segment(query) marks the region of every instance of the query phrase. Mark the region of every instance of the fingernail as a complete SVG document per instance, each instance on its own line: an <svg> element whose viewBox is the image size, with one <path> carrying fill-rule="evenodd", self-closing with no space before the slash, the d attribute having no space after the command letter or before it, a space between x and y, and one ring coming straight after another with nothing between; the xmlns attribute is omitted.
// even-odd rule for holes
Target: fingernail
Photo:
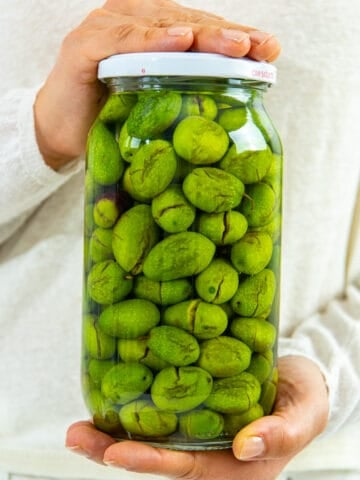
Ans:
<svg viewBox="0 0 360 480"><path fill-rule="evenodd" d="M184 27L178 26L180 27L172 27L168 29L167 30L168 35L171 36L185 36L190 34L191 32L192 34L192 28L190 27Z"/></svg>
<svg viewBox="0 0 360 480"><path fill-rule="evenodd" d="M222 34L225 39L231 40L237 42L241 42L249 38L248 33L233 29L222 29Z"/></svg>
<svg viewBox="0 0 360 480"><path fill-rule="evenodd" d="M66 448L70 451L79 455L80 455L84 456L89 457L89 454L78 445L73 445L75 446L66 446Z"/></svg>
<svg viewBox="0 0 360 480"><path fill-rule="evenodd" d="M259 46L263 45L268 42L268 41L274 37L274 35L264 32L258 30L254 30L249 32L249 36L252 42L254 42Z"/></svg>
<svg viewBox="0 0 360 480"><path fill-rule="evenodd" d="M245 439L241 447L239 452L235 451L234 453L237 459L242 460L250 460L254 458L258 457L264 453L265 449L265 445L263 440L261 437L253 436Z"/></svg>
<svg viewBox="0 0 360 480"><path fill-rule="evenodd" d="M102 462L105 466L116 468L119 468L127 470L133 470L132 465L131 465L125 461L121 460L122 461L117 461L110 459L103 459Z"/></svg>

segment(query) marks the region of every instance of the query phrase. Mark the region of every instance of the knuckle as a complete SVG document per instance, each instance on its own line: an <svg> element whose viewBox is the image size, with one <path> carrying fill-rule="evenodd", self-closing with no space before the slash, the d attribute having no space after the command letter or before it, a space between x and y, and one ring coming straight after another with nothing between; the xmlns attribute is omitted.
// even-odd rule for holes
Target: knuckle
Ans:
<svg viewBox="0 0 360 480"><path fill-rule="evenodd" d="M269 421L266 427L264 436L266 448L265 457L267 456L277 458L287 457L296 453L304 446L303 436L296 422L294 421L279 415L275 415L274 417L268 417Z"/></svg>
<svg viewBox="0 0 360 480"><path fill-rule="evenodd" d="M86 18L86 20L92 20L100 18L98 17L103 17L108 15L108 12L103 8L96 8L90 12Z"/></svg>
<svg viewBox="0 0 360 480"><path fill-rule="evenodd" d="M136 29L136 25L132 23L123 23L121 24L116 26L112 28L112 32L111 33L115 41L120 43L126 40L132 35L135 33Z"/></svg>
<svg viewBox="0 0 360 480"><path fill-rule="evenodd" d="M76 29L68 33L64 38L62 42L61 49L63 51L65 50L72 49L74 45L78 44L79 40L81 36L81 33L79 28Z"/></svg>
<svg viewBox="0 0 360 480"><path fill-rule="evenodd" d="M209 22L216 24L220 21L224 21L224 19L223 17L206 15L200 13L195 15L194 14L193 21L196 23L203 25L209 25Z"/></svg>
<svg viewBox="0 0 360 480"><path fill-rule="evenodd" d="M300 446L299 445L300 441L299 434L297 430L298 429L293 428L289 425L288 425L286 433L282 432L280 447L280 453L285 456L286 455L290 453L292 453L298 450Z"/></svg>
<svg viewBox="0 0 360 480"><path fill-rule="evenodd" d="M152 26L155 27L162 28L167 27L175 23L174 22L174 21L169 18L165 17L160 17L162 18L153 19L151 23Z"/></svg>
<svg viewBox="0 0 360 480"><path fill-rule="evenodd" d="M204 15L198 12L194 12L188 13L189 12L185 12L180 16L181 20L186 22L191 23L200 24L205 23L205 19Z"/></svg>
<svg viewBox="0 0 360 480"><path fill-rule="evenodd" d="M176 476L176 480L200 480L204 478L208 478L207 474L203 470L200 465L200 462L197 462L197 458L196 454L192 456L190 464L189 465L186 461L187 467L182 474Z"/></svg>
<svg viewBox="0 0 360 480"><path fill-rule="evenodd" d="M295 422L285 421L282 426L279 432L279 438L278 447L280 456L286 456L295 454L299 451L304 447L306 443L303 432L300 430L299 425Z"/></svg>
<svg viewBox="0 0 360 480"><path fill-rule="evenodd" d="M99 19L107 15L107 12L101 8L97 8L99 9L92 10L82 22L74 29L67 34L64 39L62 43L63 47L66 48L83 43L84 39L93 34L94 28Z"/></svg>
<svg viewBox="0 0 360 480"><path fill-rule="evenodd" d="M144 37L144 42L151 41L154 39L155 35L155 30L151 28L146 28L143 33Z"/></svg>
<svg viewBox="0 0 360 480"><path fill-rule="evenodd" d="M92 37L93 31L85 25L81 25L66 35L62 42L60 50L61 54L69 55L69 52L78 52L78 54L86 54L88 47L89 41Z"/></svg>

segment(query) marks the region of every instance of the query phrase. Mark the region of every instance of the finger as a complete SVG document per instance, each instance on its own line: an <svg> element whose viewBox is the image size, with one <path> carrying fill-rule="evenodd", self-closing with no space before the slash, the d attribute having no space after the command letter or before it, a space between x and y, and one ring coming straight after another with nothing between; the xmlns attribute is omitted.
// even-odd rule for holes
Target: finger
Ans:
<svg viewBox="0 0 360 480"><path fill-rule="evenodd" d="M273 61L280 55L281 47L279 40L272 34L257 29L251 26L230 22L224 18L206 13L199 10L194 10L188 9L185 13L182 8L178 14L172 13L167 16L165 14L160 17L153 17L154 21L158 21L158 26L168 26L174 23L181 23L185 25L191 26L196 35L192 49L203 51L217 52L232 56L243 56L239 51L244 49L244 43L250 42L250 46L248 50L247 56L258 61ZM238 45L241 41L243 46ZM232 50L236 53L231 54Z"/></svg>
<svg viewBox="0 0 360 480"><path fill-rule="evenodd" d="M174 478L181 477L186 478L186 475L194 469L195 462L194 455L189 452L174 452L170 450L153 447L139 442L129 441L124 441L111 446L104 452L103 462L107 465L123 468L140 473L149 473L169 476Z"/></svg>
<svg viewBox="0 0 360 480"><path fill-rule="evenodd" d="M148 7L129 11L129 7L127 7L126 13L136 16L137 20L141 22L148 22L151 18L155 25L163 27L181 23L192 27L197 33L192 49L198 51L220 53L235 57L240 57L245 55L243 52L247 49L247 56L255 60L272 62L280 55L281 47L279 40L273 35L250 26L242 25L228 21L222 17L200 10L187 8L177 5L175 7L166 5L165 7L156 8L153 3L148 3Z"/></svg>
<svg viewBox="0 0 360 480"><path fill-rule="evenodd" d="M82 421L83 422L78 422L70 426L67 432L66 439L66 447L74 452L87 457L99 463L103 463L104 451L116 441L113 438L106 434L97 430L95 426L90 422Z"/></svg>
<svg viewBox="0 0 360 480"><path fill-rule="evenodd" d="M147 52L150 51L185 51L190 47L193 41L193 33L191 27L186 25L173 25L166 27L148 26L136 24L130 21L115 25L107 30L101 37L103 39L102 52L98 51L96 55L99 60L99 53L103 59L105 55L116 53ZM91 37L95 44L98 39Z"/></svg>
<svg viewBox="0 0 360 480"><path fill-rule="evenodd" d="M160 475L175 479L179 478L184 479L206 478L208 480L223 478L224 469L231 470L238 467L238 462L233 455L231 450L212 452L199 452L177 451L150 446L139 442L131 441L124 441L110 446L106 451L103 460L105 464L141 473L148 473Z"/></svg>
<svg viewBox="0 0 360 480"><path fill-rule="evenodd" d="M99 61L112 55L126 53L157 51L187 51L193 43L193 34L190 27L175 26L167 28L148 27L131 23L114 24L110 28L95 30L90 29L85 33L76 29L64 40L59 60L60 70L64 71L71 79L75 74L77 83L80 79L82 84L92 84L97 81L97 70Z"/></svg>
<svg viewBox="0 0 360 480"><path fill-rule="evenodd" d="M95 31L91 29L84 36L83 32L78 33L75 31L69 36L72 44L82 49L86 56L97 62L102 59L114 54L121 53L125 53L155 51L183 51L188 49L191 45L193 41L193 35L191 27L176 25L164 28L136 24L124 17L120 23L114 22L111 26Z"/></svg>
<svg viewBox="0 0 360 480"><path fill-rule="evenodd" d="M280 55L281 51L281 46L279 41L274 35L258 30L252 30L248 32L250 39L251 43L251 47L248 54L249 57L259 61L274 61Z"/></svg>
<svg viewBox="0 0 360 480"><path fill-rule="evenodd" d="M124 441L111 446L106 450L103 462L107 465L141 473L146 473L165 476L166 478L188 480L202 479L213 480L236 478L242 480L253 478L260 480L274 480L290 459L284 459L271 461L247 462L240 463L234 456L231 450L207 451L194 452L176 451L152 447L135 441Z"/></svg>
<svg viewBox="0 0 360 480"><path fill-rule="evenodd" d="M250 427L241 431L236 437L233 444L233 448L234 454L238 459L243 461L263 459L273 459L293 456L303 448L308 442L309 436L307 431L303 425L293 423L284 418L275 415L264 417L260 420L255 421Z"/></svg>
<svg viewBox="0 0 360 480"><path fill-rule="evenodd" d="M279 360L279 378L278 395L273 415L258 419L241 430L234 439L233 446L234 455L240 460L269 459L291 457L300 451L314 438L323 431L327 423L328 411L328 396L323 378L318 367L309 360L299 357L290 357Z"/></svg>
<svg viewBox="0 0 360 480"><path fill-rule="evenodd" d="M201 26L192 24L192 29L194 33L194 41L192 46L192 50L202 52L206 52L217 53L233 57L243 57L248 54L251 47L249 35L245 32L239 29L229 29L211 26Z"/></svg>

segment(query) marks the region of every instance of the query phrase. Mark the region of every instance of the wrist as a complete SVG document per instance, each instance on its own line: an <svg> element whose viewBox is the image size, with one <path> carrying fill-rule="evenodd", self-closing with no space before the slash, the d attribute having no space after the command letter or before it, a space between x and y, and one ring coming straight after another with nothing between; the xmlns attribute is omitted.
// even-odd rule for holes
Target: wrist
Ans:
<svg viewBox="0 0 360 480"><path fill-rule="evenodd" d="M106 98L106 87L98 84L87 85L80 85L56 66L44 85L37 94L34 106L34 118L36 141L45 163L54 170L58 170L84 153L86 145L87 134Z"/></svg>
<svg viewBox="0 0 360 480"><path fill-rule="evenodd" d="M66 138L62 132L62 125L54 121L51 114L51 106L47 104L42 95L42 88L38 93L35 102L33 110L35 131L35 135L39 150L46 164L54 170L58 170L73 160L83 152L80 149L76 151L70 151L67 143Z"/></svg>

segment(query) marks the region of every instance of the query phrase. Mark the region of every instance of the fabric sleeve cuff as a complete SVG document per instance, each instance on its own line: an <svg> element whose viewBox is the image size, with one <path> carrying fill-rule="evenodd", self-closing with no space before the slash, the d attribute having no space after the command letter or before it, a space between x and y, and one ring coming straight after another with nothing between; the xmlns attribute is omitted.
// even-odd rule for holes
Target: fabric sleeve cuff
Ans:
<svg viewBox="0 0 360 480"><path fill-rule="evenodd" d="M324 433L328 434L337 431L347 424L360 419L359 407L360 403L360 376L359 372L360 358L360 350L358 344L360 332L360 292L354 283L348 286L343 297L332 300L323 311L315 313L301 324L290 337L280 337L278 348L279 356L294 355L300 355L311 360L318 366L324 377L329 393L329 423Z"/></svg>
<svg viewBox="0 0 360 480"><path fill-rule="evenodd" d="M324 382L328 393L329 399L329 413L328 417L331 418L332 414L332 406L334 403L334 389L331 380L331 375L329 370L326 366L311 350L311 345L304 336L299 338L279 338L278 347L278 357L293 356L300 356L305 357L313 362L319 369L324 379Z"/></svg>

